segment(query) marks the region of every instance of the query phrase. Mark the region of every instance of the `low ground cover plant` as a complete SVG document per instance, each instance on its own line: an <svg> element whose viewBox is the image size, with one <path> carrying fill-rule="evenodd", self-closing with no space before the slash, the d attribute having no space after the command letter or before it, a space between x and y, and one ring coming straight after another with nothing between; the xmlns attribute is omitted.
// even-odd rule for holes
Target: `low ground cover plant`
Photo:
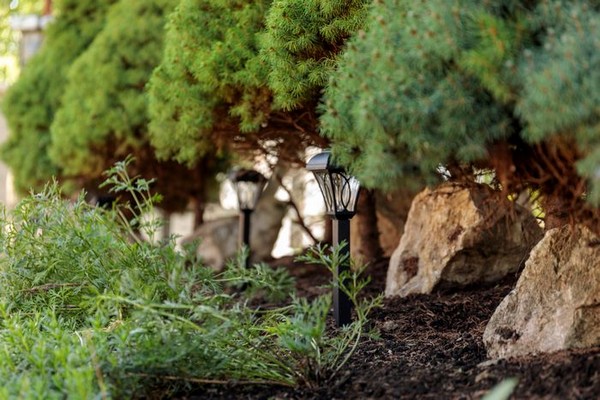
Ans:
<svg viewBox="0 0 600 400"><path fill-rule="evenodd" d="M217 274L197 258L193 247L181 251L176 248L174 238L154 242L141 239L141 231L151 236L158 224L141 218L154 204L148 193L149 182L130 178L126 172L128 162L121 162L109 172L108 183L117 191L128 193L131 203L108 210L88 205L82 196L72 201L64 200L56 184L50 184L43 192L27 197L10 213L3 213L0 237L0 355L0 398L109 398L165 396L198 389L198 385L234 382L296 386L321 384L333 378L364 336L368 312L382 299L359 300L357 294L365 283L358 278L360 271L350 273L343 288L355 302L357 319L353 324L340 330L329 329L326 323L331 304L330 295L309 301L293 294L293 281L285 271L260 264L244 269L244 253L230 262L224 273ZM303 259L327 265L332 271L341 262L347 262L336 248L318 247L309 251Z"/></svg>

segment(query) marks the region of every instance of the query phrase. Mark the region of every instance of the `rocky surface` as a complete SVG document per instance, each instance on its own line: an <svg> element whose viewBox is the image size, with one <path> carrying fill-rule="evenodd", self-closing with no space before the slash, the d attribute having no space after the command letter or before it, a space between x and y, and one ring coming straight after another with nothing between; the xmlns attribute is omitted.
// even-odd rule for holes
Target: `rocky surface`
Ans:
<svg viewBox="0 0 600 400"><path fill-rule="evenodd" d="M529 210L509 201L485 185L467 186L447 183L435 189L427 189L416 196L411 206L400 243L390 259L385 292L387 296L404 296L415 293L429 293L438 286L466 286L480 282L492 282L518 270L525 260L531 248L541 238L541 230Z"/></svg>
<svg viewBox="0 0 600 400"><path fill-rule="evenodd" d="M543 239L535 246L514 290L504 299L491 318L484 333L484 340L489 356L493 358L505 358L535 353L550 352L572 348L600 346L600 238L584 226L566 226L548 231Z"/></svg>

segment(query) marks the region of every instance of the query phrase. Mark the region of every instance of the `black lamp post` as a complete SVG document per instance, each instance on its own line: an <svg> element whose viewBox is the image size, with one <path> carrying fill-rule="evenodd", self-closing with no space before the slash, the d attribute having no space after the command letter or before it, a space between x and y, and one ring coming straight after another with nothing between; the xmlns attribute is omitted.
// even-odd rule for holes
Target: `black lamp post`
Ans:
<svg viewBox="0 0 600 400"><path fill-rule="evenodd" d="M250 250L250 221L251 213L253 212L265 186L267 181L265 177L257 171L245 169L241 169L233 172L230 177L236 191L240 213L239 222L239 246L246 245ZM249 254L245 266L249 266Z"/></svg>
<svg viewBox="0 0 600 400"><path fill-rule="evenodd" d="M350 300L346 294L340 290L339 277L343 272L349 270L350 238L350 220L355 213L355 209L360 189L360 183L355 177L346 175L345 170L331 163L331 155L330 151L324 151L312 157L307 163L306 168L314 174L324 198L327 214L332 218L333 240L336 246L345 240L345 246L341 249L342 255L346 255L347 262L339 265L334 278L333 301L335 322L337 327L351 323L351 313L352 305Z"/></svg>

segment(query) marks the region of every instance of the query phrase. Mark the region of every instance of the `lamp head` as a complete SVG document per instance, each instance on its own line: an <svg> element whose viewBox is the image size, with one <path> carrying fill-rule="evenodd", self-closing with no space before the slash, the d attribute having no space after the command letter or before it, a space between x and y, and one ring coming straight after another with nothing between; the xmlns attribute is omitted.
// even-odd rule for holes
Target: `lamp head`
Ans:
<svg viewBox="0 0 600 400"><path fill-rule="evenodd" d="M344 169L331 162L331 151L323 151L310 159L307 163L306 168L314 174L325 201L326 211L332 218L339 219L350 219L355 214L355 210L360 190L360 182L353 176L347 175Z"/></svg>
<svg viewBox="0 0 600 400"><path fill-rule="evenodd" d="M267 182L267 179L257 171L248 169L240 169L230 173L230 178L235 188L238 199L239 209L242 210L247 210L251 211L255 209L257 203Z"/></svg>

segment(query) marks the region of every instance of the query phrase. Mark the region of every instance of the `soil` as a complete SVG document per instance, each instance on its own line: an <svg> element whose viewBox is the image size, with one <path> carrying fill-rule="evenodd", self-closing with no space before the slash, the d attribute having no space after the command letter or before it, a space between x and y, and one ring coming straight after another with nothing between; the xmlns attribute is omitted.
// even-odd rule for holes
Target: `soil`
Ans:
<svg viewBox="0 0 600 400"><path fill-rule="evenodd" d="M512 276L492 286L438 291L430 295L414 295L404 298L386 299L382 308L374 311L370 318L372 325L380 331L380 338L364 340L336 380L316 389L253 386L205 387L190 398L196 399L479 399L497 384L507 378L517 378L518 382L511 399L600 399L600 348L566 351L506 360L488 360L482 340L482 335L487 322L500 302L515 285L518 276ZM287 258L274 263L275 267L287 268L296 277L299 295L310 297L320 294L328 280L328 273L323 267L297 264ZM375 295L384 291L387 259L370 266L367 272L373 279L365 290L365 295Z"/></svg>

